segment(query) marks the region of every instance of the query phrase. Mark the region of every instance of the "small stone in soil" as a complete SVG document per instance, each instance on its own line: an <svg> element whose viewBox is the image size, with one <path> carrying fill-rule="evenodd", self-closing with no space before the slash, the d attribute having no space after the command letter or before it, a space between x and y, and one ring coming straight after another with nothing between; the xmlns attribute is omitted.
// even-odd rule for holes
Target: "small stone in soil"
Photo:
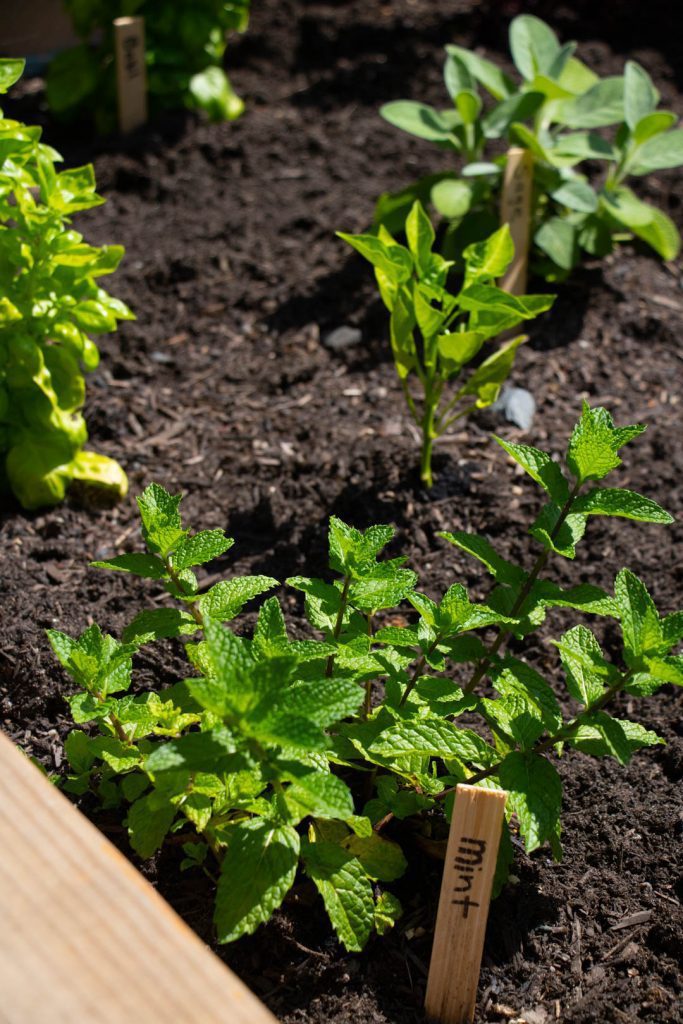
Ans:
<svg viewBox="0 0 683 1024"><path fill-rule="evenodd" d="M492 411L502 413L508 421L526 431L531 427L536 409L536 403L532 394L524 388L512 387L504 387L499 397L492 407Z"/></svg>
<svg viewBox="0 0 683 1024"><path fill-rule="evenodd" d="M345 325L337 328L326 334L323 340L324 345L328 348L334 351L340 351L358 345L362 339L362 333L360 329Z"/></svg>

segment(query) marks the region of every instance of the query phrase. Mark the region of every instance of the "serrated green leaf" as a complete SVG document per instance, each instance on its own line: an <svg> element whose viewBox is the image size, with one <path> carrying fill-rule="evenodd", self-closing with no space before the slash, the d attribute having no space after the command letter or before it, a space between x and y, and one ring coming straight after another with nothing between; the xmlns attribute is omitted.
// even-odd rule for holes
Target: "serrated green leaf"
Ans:
<svg viewBox="0 0 683 1024"><path fill-rule="evenodd" d="M157 483L151 483L137 499L143 525L143 536L151 551L165 557L180 543L187 532L183 530L179 511L182 495L173 496Z"/></svg>
<svg viewBox="0 0 683 1024"><path fill-rule="evenodd" d="M246 576L223 581L216 584L199 599L199 605L202 615L213 621L225 622L230 621L240 613L244 605L255 597L277 586L279 582L273 578L265 576Z"/></svg>
<svg viewBox="0 0 683 1024"><path fill-rule="evenodd" d="M358 710L363 700L364 692L354 680L336 677L321 679L298 683L288 688L286 695L286 706L289 711L306 718L317 725L324 728L342 719L353 716Z"/></svg>
<svg viewBox="0 0 683 1024"><path fill-rule="evenodd" d="M673 517L654 501L635 492L622 488L596 488L577 498L572 507L574 512L586 515L601 515L616 516L643 522L653 522L667 524L674 522Z"/></svg>
<svg viewBox="0 0 683 1024"><path fill-rule="evenodd" d="M581 418L572 432L567 451L567 461L570 469L579 482L601 479L622 463L617 453L620 448L645 430L645 426L639 425L616 428L609 412L601 407L591 408L584 402Z"/></svg>
<svg viewBox="0 0 683 1024"><path fill-rule="evenodd" d="M327 818L345 820L352 816L354 811L353 802L349 789L341 779L333 775L319 772L311 772L301 776L286 789L285 798L289 810L298 820L309 815L320 818Z"/></svg>
<svg viewBox="0 0 683 1024"><path fill-rule="evenodd" d="M542 508L529 532L534 537L546 548L567 558L574 559L576 551L576 545L583 537L586 527L586 519L584 515L572 513L568 514L558 528L562 509L554 503L548 503Z"/></svg>
<svg viewBox="0 0 683 1024"><path fill-rule="evenodd" d="M124 629L123 638L126 643L140 646L161 638L167 638L190 635L196 632L200 626L190 613L178 608L160 608L158 609L146 610L138 614L132 622Z"/></svg>
<svg viewBox="0 0 683 1024"><path fill-rule="evenodd" d="M623 720L610 719L610 725L605 729L601 711L596 719L595 715L581 725L576 732L567 742L576 749L594 756L615 756L622 763L627 763L632 754L643 747L664 744L664 740L655 733L634 722ZM621 756L617 756L616 748Z"/></svg>
<svg viewBox="0 0 683 1024"><path fill-rule="evenodd" d="M549 454L529 446L508 442L493 434L495 440L525 471L536 482L541 485L555 503L560 506L565 503L569 495L569 486L563 475L559 464L553 460Z"/></svg>
<svg viewBox="0 0 683 1024"><path fill-rule="evenodd" d="M624 647L624 654L628 665L637 665L640 656L651 652L658 653L663 641L663 633L661 621L653 600L641 580L627 569L622 569L615 579L615 599L620 615Z"/></svg>
<svg viewBox="0 0 683 1024"><path fill-rule="evenodd" d="M97 736L92 739L90 749L94 753L113 769L117 774L128 771L141 763L142 755L136 746L122 743L118 738Z"/></svg>
<svg viewBox="0 0 683 1024"><path fill-rule="evenodd" d="M375 929L379 935L384 935L393 927L402 914L403 909L399 900L389 892L382 892L379 896L375 906L374 923Z"/></svg>
<svg viewBox="0 0 683 1024"><path fill-rule="evenodd" d="M396 607L405 598L410 594L418 579L417 574L410 570L401 568L393 569L388 572L384 567L387 563L379 563L375 570L369 572L352 584L349 591L349 601L352 606L367 613L374 613L380 610Z"/></svg>
<svg viewBox="0 0 683 1024"><path fill-rule="evenodd" d="M347 836L342 845L359 860L364 870L371 879L387 882L395 880L403 875L407 867L407 862L399 845L372 831L369 836L360 837L354 834Z"/></svg>
<svg viewBox="0 0 683 1024"><path fill-rule="evenodd" d="M528 712L539 718L546 731L553 734L561 724L561 713L557 699L552 689L542 676L528 665L508 655L500 666L491 668L491 680L496 691L506 698L522 697L529 706Z"/></svg>
<svg viewBox="0 0 683 1024"><path fill-rule="evenodd" d="M95 755L91 748L91 738L84 732L80 730L72 730L67 737L63 747L70 766L79 775L88 771L95 759Z"/></svg>
<svg viewBox="0 0 683 1024"><path fill-rule="evenodd" d="M555 859L561 858L560 832L560 817L562 801L562 782L554 766L546 759L537 754L513 752L508 755L501 764L498 775L501 785L509 792L508 805L516 814L527 853L531 853L547 840L550 844Z"/></svg>
<svg viewBox="0 0 683 1024"><path fill-rule="evenodd" d="M522 569L498 555L488 540L475 534L459 531L454 533L446 532L438 532L439 536L470 554L484 564L489 571L499 583L514 587L518 586L524 582L526 575Z"/></svg>
<svg viewBox="0 0 683 1024"><path fill-rule="evenodd" d="M142 553L128 553L108 560L91 562L92 567L115 570L133 574L144 578L163 579L168 578L168 573L162 560L154 555Z"/></svg>
<svg viewBox="0 0 683 1024"><path fill-rule="evenodd" d="M330 920L341 942L348 951L355 952L362 950L370 935L374 921L374 902L371 884L361 864L351 853L332 843L323 841L314 843L306 842L302 843L302 856L306 872L311 877L322 897Z"/></svg>
<svg viewBox="0 0 683 1024"><path fill-rule="evenodd" d="M167 799L160 794L153 792L138 799L131 806L128 811L127 824L131 846L142 859L148 859L160 848L168 832L175 817L176 809Z"/></svg>
<svg viewBox="0 0 683 1024"><path fill-rule="evenodd" d="M385 757L399 757L413 754L446 758L453 757L467 761L480 767L487 766L495 761L495 751L471 730L456 728L446 721L435 717L397 722L391 727L383 731L369 747L369 753Z"/></svg>
<svg viewBox="0 0 683 1024"><path fill-rule="evenodd" d="M591 631L584 626L578 625L566 632L557 644L564 669L568 689L571 696L586 706L590 706L604 694L604 683L609 667L603 656L599 643Z"/></svg>
<svg viewBox="0 0 683 1024"><path fill-rule="evenodd" d="M155 747L145 760L145 770L155 774L167 771L210 772L224 771L236 749L234 737L227 729L221 726L205 732L193 732Z"/></svg>
<svg viewBox="0 0 683 1024"><path fill-rule="evenodd" d="M191 537L185 537L176 550L173 556L173 565L176 570L182 570L197 565L202 565L223 554L233 546L234 540L225 536L224 530L212 530L202 531Z"/></svg>
<svg viewBox="0 0 683 1024"><path fill-rule="evenodd" d="M244 935L252 934L260 924L268 920L273 912L281 903L294 881L300 850L300 838L291 826L273 824L258 817L231 827L228 849L222 863L216 898L214 918L219 943L231 942Z"/></svg>

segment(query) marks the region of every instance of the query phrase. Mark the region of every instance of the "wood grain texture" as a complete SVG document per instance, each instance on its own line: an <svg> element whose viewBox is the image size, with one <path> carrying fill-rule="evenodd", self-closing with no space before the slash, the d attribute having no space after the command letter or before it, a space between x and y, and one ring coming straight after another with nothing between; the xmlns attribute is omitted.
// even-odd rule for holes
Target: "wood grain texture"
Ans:
<svg viewBox="0 0 683 1024"><path fill-rule="evenodd" d="M458 784L446 854L425 1003L427 1018L439 1024L469 1024L473 1019L490 899L503 820L506 793Z"/></svg>
<svg viewBox="0 0 683 1024"><path fill-rule="evenodd" d="M118 114L119 129L123 133L129 132L147 122L147 94L144 19L140 17L122 17L113 21L114 29L117 86Z"/></svg>
<svg viewBox="0 0 683 1024"><path fill-rule="evenodd" d="M513 147L508 150L501 199L500 223L509 225L515 251L513 261L499 284L501 288L513 294L520 295L526 291L531 224L531 209L533 178L533 155L529 150L519 147Z"/></svg>
<svg viewBox="0 0 683 1024"><path fill-rule="evenodd" d="M83 815L0 732L0 1021L4 1024L208 1024L275 1024L275 1018L194 934L135 869Z"/></svg>

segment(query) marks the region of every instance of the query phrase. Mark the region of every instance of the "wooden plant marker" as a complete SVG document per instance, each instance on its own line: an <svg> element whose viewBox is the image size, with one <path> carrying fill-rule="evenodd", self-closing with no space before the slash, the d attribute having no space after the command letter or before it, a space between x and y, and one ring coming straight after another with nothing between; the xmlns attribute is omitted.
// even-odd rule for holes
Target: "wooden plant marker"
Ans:
<svg viewBox="0 0 683 1024"><path fill-rule="evenodd" d="M460 784L457 789L446 854L425 1002L427 1017L438 1024L472 1024L487 920L507 793Z"/></svg>
<svg viewBox="0 0 683 1024"><path fill-rule="evenodd" d="M135 868L119 852L0 731L0 1021L4 1024L259 1024L277 1024L274 1017L230 970L202 943Z"/></svg>
<svg viewBox="0 0 683 1024"><path fill-rule="evenodd" d="M503 183L500 215L502 224L508 223L515 249L514 258L504 276L499 282L499 287L515 295L525 294L531 225L530 221L533 177L533 155L530 150L519 147L512 147L508 151Z"/></svg>
<svg viewBox="0 0 683 1024"><path fill-rule="evenodd" d="M119 128L122 133L127 133L147 122L147 90L146 75L144 19L140 17L122 17L114 20L114 29L117 83L118 117Z"/></svg>

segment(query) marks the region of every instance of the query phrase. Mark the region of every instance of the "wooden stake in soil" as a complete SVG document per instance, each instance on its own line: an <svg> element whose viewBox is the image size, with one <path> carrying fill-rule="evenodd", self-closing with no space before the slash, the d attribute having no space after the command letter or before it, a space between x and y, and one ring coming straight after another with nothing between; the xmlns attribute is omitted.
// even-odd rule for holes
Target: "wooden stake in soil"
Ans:
<svg viewBox="0 0 683 1024"><path fill-rule="evenodd" d="M499 284L501 288L515 295L523 294L526 290L528 257L531 226L530 222L533 178L533 155L528 149L513 147L508 150L501 201L501 223L509 225L515 251L513 261Z"/></svg>
<svg viewBox="0 0 683 1024"><path fill-rule="evenodd" d="M444 869L424 1008L429 1019L440 1024L469 1024L473 1021L486 926L507 794L498 790L488 790L460 784L457 788Z"/></svg>
<svg viewBox="0 0 683 1024"><path fill-rule="evenodd" d="M145 51L144 19L140 17L124 17L113 20L114 29L117 78L118 118L119 128L122 133L129 132L147 122L147 93Z"/></svg>

